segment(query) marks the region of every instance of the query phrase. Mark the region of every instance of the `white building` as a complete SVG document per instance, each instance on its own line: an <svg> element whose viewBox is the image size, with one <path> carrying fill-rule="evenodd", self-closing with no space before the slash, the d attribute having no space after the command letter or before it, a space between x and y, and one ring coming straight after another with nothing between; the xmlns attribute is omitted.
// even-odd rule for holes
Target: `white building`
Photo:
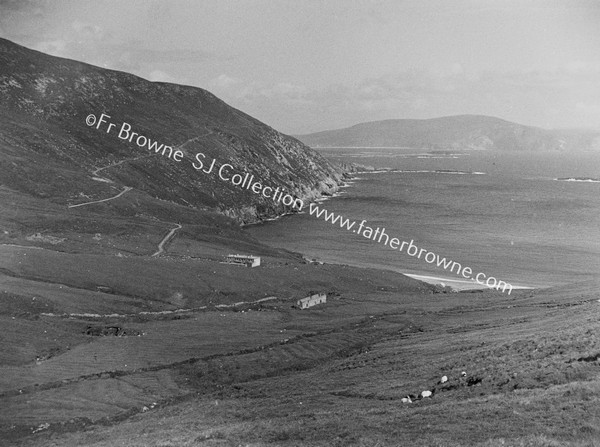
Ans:
<svg viewBox="0 0 600 447"><path fill-rule="evenodd" d="M260 266L260 257L249 255L241 255L237 254L233 255L231 254L227 256L225 263L237 265L243 265L249 267L255 267Z"/></svg>
<svg viewBox="0 0 600 447"><path fill-rule="evenodd" d="M298 308L304 309L320 304L326 303L326 293L321 293L319 294L314 294L308 297L298 300L297 303Z"/></svg>

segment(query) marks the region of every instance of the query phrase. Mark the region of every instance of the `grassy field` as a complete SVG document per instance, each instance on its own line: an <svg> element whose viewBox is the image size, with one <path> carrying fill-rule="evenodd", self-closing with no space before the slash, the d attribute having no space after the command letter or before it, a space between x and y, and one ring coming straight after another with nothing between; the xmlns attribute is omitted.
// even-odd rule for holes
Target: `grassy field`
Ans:
<svg viewBox="0 0 600 447"><path fill-rule="evenodd" d="M264 246L220 216L153 199L135 190L115 200L65 212L65 204L31 198L22 200L18 192L1 190L8 210L0 218L0 445L15 446L424 446L600 446L600 343L596 332L600 318L600 285L598 281L543 290L515 292L510 296L492 292L448 293L393 272L306 263L300 255ZM251 269L219 263L231 251L262 256L262 267ZM311 292L327 292L327 303L305 311L293 307L295 301ZM151 256L175 222L182 225L159 256ZM425 389L434 393L431 398L415 399ZM401 401L412 395L412 403Z"/></svg>

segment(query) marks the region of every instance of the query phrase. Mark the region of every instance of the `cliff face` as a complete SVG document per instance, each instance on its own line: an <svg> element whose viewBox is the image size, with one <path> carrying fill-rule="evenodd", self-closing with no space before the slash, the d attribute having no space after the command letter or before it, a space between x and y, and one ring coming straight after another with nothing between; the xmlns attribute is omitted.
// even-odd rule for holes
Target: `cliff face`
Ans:
<svg viewBox="0 0 600 447"><path fill-rule="evenodd" d="M90 199L100 199L115 189L128 186L158 199L203 209L214 210L246 222L291 211L281 203L221 179L215 170L210 175L198 169L197 153L204 154L205 165L216 159L216 166L229 164L229 178L234 173L249 174L262 184L280 188L290 195L306 200L335 190L342 174L324 158L294 138L284 135L255 119L233 108L203 89L166 83L154 83L129 74L43 54L0 38L0 157L3 167L0 173L0 183L10 189L58 203L75 203ZM85 123L90 114L95 115L95 124ZM180 150L179 159L171 155Z"/></svg>
<svg viewBox="0 0 600 447"><path fill-rule="evenodd" d="M434 150L490 150L513 151L583 150L600 149L600 133L591 131L569 131L549 130L517 124L493 117L474 115L463 115L421 120L409 119L379 121L358 124L344 129L333 130L298 136L301 141L313 147L405 147Z"/></svg>

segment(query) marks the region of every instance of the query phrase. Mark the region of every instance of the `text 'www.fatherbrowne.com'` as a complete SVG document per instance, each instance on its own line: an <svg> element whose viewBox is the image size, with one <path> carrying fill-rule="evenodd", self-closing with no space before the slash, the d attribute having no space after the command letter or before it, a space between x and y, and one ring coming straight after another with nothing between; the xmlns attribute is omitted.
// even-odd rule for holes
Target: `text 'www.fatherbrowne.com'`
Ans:
<svg viewBox="0 0 600 447"><path fill-rule="evenodd" d="M428 263L437 265L468 280L474 281L489 288L504 292L508 289L508 296L514 287L510 284L480 272L474 275L472 270L469 266L462 267L460 263L445 258L441 258L435 253L416 246L413 239L409 242L403 241L395 237L391 237L385 232L385 228L381 229L378 227L374 230L370 227L366 225L367 221L363 219L356 228L357 222L335 214L324 209L321 209L312 202L309 206L309 211L310 215L322 218L326 221L334 225L338 223L341 228L363 236L368 239L376 241L401 252L406 248L406 253L411 256L423 259Z"/></svg>

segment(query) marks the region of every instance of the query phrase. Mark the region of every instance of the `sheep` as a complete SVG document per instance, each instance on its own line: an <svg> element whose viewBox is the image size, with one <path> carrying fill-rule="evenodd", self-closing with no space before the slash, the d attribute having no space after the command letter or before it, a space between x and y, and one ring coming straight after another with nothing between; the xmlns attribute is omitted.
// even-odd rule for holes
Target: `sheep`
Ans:
<svg viewBox="0 0 600 447"><path fill-rule="evenodd" d="M441 379L440 382L442 384L446 383L448 381L448 377L444 375Z"/></svg>
<svg viewBox="0 0 600 447"><path fill-rule="evenodd" d="M433 394L432 391L426 390L421 392L421 397L424 398L432 397Z"/></svg>
<svg viewBox="0 0 600 447"><path fill-rule="evenodd" d="M412 403L412 402L411 398L407 396L408 397L404 397L401 399L403 403Z"/></svg>

